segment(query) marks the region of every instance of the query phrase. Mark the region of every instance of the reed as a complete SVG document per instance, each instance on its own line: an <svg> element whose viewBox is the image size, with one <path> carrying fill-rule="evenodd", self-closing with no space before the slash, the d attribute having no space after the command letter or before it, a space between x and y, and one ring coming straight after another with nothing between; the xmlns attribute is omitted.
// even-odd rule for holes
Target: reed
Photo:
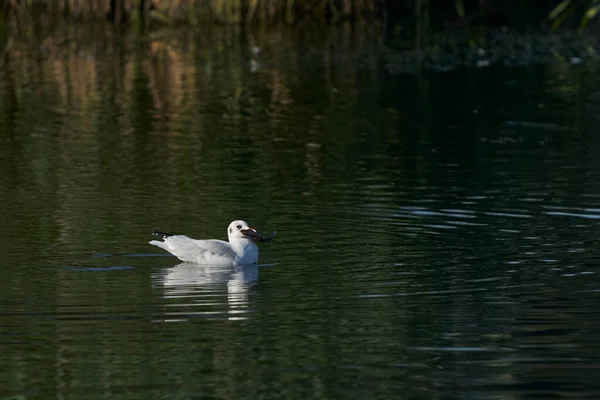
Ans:
<svg viewBox="0 0 600 400"><path fill-rule="evenodd" d="M326 22L345 20L357 20L378 19L385 15L387 0L86 0L0 0L0 9L13 18L25 18L38 17L42 15L54 18L73 18L83 20L106 19L118 24L136 21L146 24L155 21L163 23L175 23L182 22L193 24L212 22L221 23L269 24L294 24L304 19L316 20Z"/></svg>
<svg viewBox="0 0 600 400"><path fill-rule="evenodd" d="M551 29L555 31L569 21L575 21L580 31L587 28L591 20L595 19L600 11L600 0L563 0L552 9L548 16L548 20L551 26Z"/></svg>

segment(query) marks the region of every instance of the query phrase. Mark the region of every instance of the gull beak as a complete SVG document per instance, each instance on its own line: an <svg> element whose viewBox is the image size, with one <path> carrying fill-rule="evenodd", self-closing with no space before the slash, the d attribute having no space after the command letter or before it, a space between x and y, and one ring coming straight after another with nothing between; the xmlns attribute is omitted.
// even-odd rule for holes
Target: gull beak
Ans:
<svg viewBox="0 0 600 400"><path fill-rule="evenodd" d="M249 229L245 229L241 230L241 233L245 236L253 240L258 242L262 242L264 240L262 236L254 229L252 228L247 228Z"/></svg>
<svg viewBox="0 0 600 400"><path fill-rule="evenodd" d="M275 234L275 232L269 237L266 238L259 234L256 230L252 228L247 228L249 229L245 229L241 230L241 233L245 236L257 242L267 242L271 241Z"/></svg>

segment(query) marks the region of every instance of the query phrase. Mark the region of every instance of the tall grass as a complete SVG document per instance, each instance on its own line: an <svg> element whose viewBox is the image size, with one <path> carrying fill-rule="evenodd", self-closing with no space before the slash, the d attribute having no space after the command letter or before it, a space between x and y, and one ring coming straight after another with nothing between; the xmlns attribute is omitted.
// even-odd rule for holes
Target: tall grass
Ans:
<svg viewBox="0 0 600 400"><path fill-rule="evenodd" d="M556 30L562 26L568 21L578 21L579 30L585 29L589 24L591 20L595 19L600 12L600 0L563 0L551 10L548 16L548 21L550 22L552 30Z"/></svg>

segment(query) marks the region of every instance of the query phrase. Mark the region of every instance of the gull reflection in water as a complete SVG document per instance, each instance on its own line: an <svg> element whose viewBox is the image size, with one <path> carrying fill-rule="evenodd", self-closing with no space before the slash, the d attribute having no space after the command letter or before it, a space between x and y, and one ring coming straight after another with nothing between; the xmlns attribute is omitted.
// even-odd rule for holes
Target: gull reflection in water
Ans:
<svg viewBox="0 0 600 400"><path fill-rule="evenodd" d="M249 290L258 279L258 265L230 266L213 266L184 262L173 267L162 271L154 276L154 287L164 287L163 297L170 301L165 303L166 308L165 313L168 317L165 321L181 321L193 318L207 318L236 320L247 319L247 313L251 311L249 307ZM227 295L225 300L225 290Z"/></svg>

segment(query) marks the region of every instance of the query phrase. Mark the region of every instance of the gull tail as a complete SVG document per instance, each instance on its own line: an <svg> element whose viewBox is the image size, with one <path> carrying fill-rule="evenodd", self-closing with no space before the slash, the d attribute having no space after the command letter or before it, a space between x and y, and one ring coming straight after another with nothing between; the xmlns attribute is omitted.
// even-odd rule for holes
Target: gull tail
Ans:
<svg viewBox="0 0 600 400"><path fill-rule="evenodd" d="M153 240L149 242L149 244L162 248L167 251L172 252L164 241L154 240ZM153 235L159 236L161 239L165 240L169 237L174 236L176 235L160 231L155 231L154 230Z"/></svg>
<svg viewBox="0 0 600 400"><path fill-rule="evenodd" d="M155 240L153 240L149 242L149 244L162 248L168 251L170 251L169 250L165 244L164 242Z"/></svg>
<svg viewBox="0 0 600 400"><path fill-rule="evenodd" d="M155 230L152 234L161 237L163 239L168 238L166 237L174 236L174 234L164 232Z"/></svg>

